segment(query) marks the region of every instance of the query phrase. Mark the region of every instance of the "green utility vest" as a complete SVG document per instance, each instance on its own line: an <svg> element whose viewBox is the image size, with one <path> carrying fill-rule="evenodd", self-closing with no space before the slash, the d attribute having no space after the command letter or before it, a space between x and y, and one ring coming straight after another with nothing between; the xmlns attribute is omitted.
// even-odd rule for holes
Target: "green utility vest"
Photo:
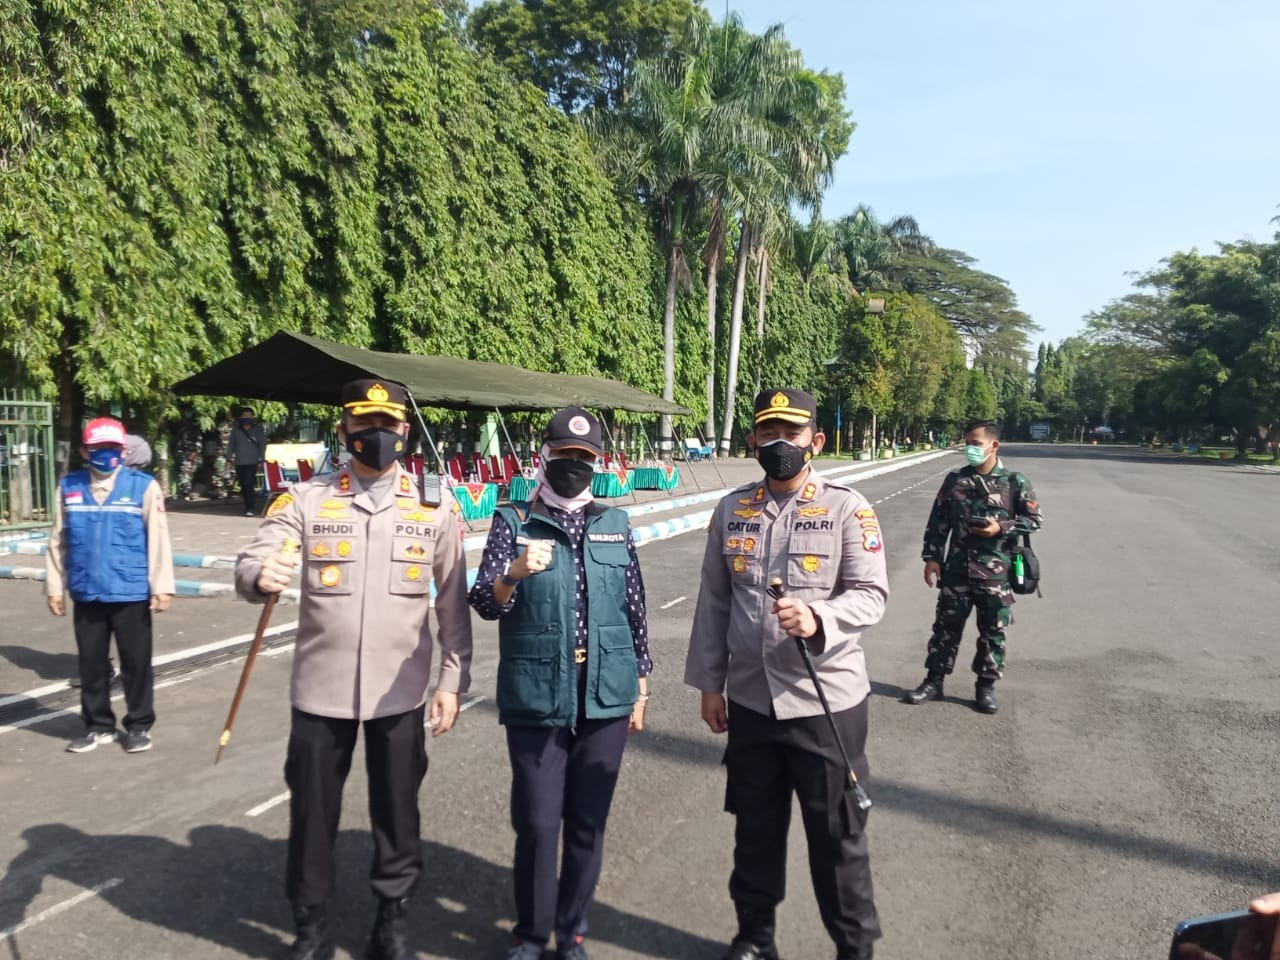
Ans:
<svg viewBox="0 0 1280 960"><path fill-rule="evenodd" d="M544 506L521 503L497 509L497 517L516 533L518 557L525 552L527 540L551 540L555 543L549 568L524 579L515 590L513 609L499 620L499 661L496 694L500 723L525 726L573 726L578 716L578 669L587 670L585 716L589 719L607 719L629 716L639 693L636 657L628 616L625 572L631 560L627 546L628 516L621 510L593 503L587 506L583 547L587 587L588 630L586 666L580 668L574 662L577 614L575 564L567 533L549 516Z"/></svg>

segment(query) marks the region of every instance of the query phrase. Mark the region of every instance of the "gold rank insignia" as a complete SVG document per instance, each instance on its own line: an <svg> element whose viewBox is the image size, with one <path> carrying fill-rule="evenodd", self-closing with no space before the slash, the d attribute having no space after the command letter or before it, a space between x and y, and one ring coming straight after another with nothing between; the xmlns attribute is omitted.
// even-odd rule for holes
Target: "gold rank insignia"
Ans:
<svg viewBox="0 0 1280 960"><path fill-rule="evenodd" d="M740 574L745 573L748 567L748 560L746 556L742 555L738 555L733 558L732 565L733 572Z"/></svg>
<svg viewBox="0 0 1280 960"><path fill-rule="evenodd" d="M742 548L742 538L734 537L728 539L725 544L728 549L736 550Z"/></svg>
<svg viewBox="0 0 1280 960"><path fill-rule="evenodd" d="M399 478L399 493L406 496L411 494L412 490L410 478L407 475L401 474Z"/></svg>
<svg viewBox="0 0 1280 960"><path fill-rule="evenodd" d="M311 557L322 557L329 556L331 551L327 543L323 541L317 541L310 551Z"/></svg>
<svg viewBox="0 0 1280 960"><path fill-rule="evenodd" d="M397 499L396 503L399 510L403 511L415 509L418 505L414 499L401 497Z"/></svg>
<svg viewBox="0 0 1280 960"><path fill-rule="evenodd" d="M749 520L759 517L763 511L757 509L745 508L743 509L733 511L733 515Z"/></svg>
<svg viewBox="0 0 1280 960"><path fill-rule="evenodd" d="M744 538L743 545L744 552L754 552L757 544L756 538Z"/></svg>
<svg viewBox="0 0 1280 960"><path fill-rule="evenodd" d="M802 566L805 571L809 573L814 573L818 571L821 565L819 557L812 555L806 555L802 561Z"/></svg>
<svg viewBox="0 0 1280 960"><path fill-rule="evenodd" d="M421 568L415 564L407 568L405 572L405 576L407 580L415 582L421 579Z"/></svg>
<svg viewBox="0 0 1280 960"><path fill-rule="evenodd" d="M268 510L266 515L268 518L276 516L285 511L295 499L288 492L277 497Z"/></svg>
<svg viewBox="0 0 1280 960"><path fill-rule="evenodd" d="M800 517L809 518L823 517L828 515L830 511L830 507L809 506L798 508L797 512Z"/></svg>
<svg viewBox="0 0 1280 960"><path fill-rule="evenodd" d="M426 509L409 511L402 513L402 519L409 522L432 522L434 519L434 509L430 508L424 508Z"/></svg>
<svg viewBox="0 0 1280 960"><path fill-rule="evenodd" d="M341 577L341 569L336 565L328 565L323 568L320 573L320 581L323 586L327 588L331 588L336 586L340 583Z"/></svg>
<svg viewBox="0 0 1280 960"><path fill-rule="evenodd" d="M415 559L419 559L425 556L426 552L424 548L421 544L415 543L406 547L405 550L406 555Z"/></svg>
<svg viewBox="0 0 1280 960"><path fill-rule="evenodd" d="M349 555L351 551L351 544L347 541L339 541L337 545L337 554L341 557L345 557Z"/></svg>
<svg viewBox="0 0 1280 960"><path fill-rule="evenodd" d="M800 500L805 501L810 501L815 498L817 491L817 485L811 482L806 484L801 493Z"/></svg>
<svg viewBox="0 0 1280 960"><path fill-rule="evenodd" d="M351 490L351 478L349 474L344 473L339 479L339 490L343 493L349 493Z"/></svg>

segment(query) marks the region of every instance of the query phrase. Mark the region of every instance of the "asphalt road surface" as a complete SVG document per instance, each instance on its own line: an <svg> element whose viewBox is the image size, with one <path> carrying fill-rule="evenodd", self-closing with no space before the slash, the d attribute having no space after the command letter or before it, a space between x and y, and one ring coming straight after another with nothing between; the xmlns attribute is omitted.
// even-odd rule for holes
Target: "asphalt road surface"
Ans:
<svg viewBox="0 0 1280 960"><path fill-rule="evenodd" d="M871 709L871 851L884 932L878 958L1161 958L1177 918L1241 906L1251 896L1280 887L1279 728L1275 627L1280 474L1121 449L1025 445L1006 447L1007 463L1033 479L1047 518L1036 545L1044 566L1044 597L1018 600L999 715L988 718L971 710L972 623L946 701L910 708L896 698L919 681L935 596L921 581L920 538L933 494L954 456L861 482L882 517L893 590L886 620L864 638L874 686ZM217 768L211 759L241 663L224 657L161 672L154 751L134 756L109 746L79 757L62 751L80 725L74 714L17 727L0 717L0 958L40 960L276 957L284 952L292 930L282 885L287 816L283 779L290 646L282 641L260 659L231 744ZM703 544L697 533L642 547L655 661L649 729L630 741L610 825L605 868L592 916L592 958L717 959L735 927L727 892L732 826L723 802L722 743L698 719L698 694L680 682ZM497 631L477 621L474 683L458 728L429 744L431 764L422 796L427 871L414 900L410 929L421 958L500 957L512 918L507 759L492 700ZM38 584L0 582L0 696L18 694L18 676L49 684L73 671L69 622L49 625ZM365 878L371 851L361 762L358 757L346 793L334 916L341 957L360 957L374 909ZM797 816L778 941L785 960L832 957L813 903ZM228 599L179 601L158 629L225 638L251 629L255 611ZM66 632L60 649L35 640L37 625Z"/></svg>

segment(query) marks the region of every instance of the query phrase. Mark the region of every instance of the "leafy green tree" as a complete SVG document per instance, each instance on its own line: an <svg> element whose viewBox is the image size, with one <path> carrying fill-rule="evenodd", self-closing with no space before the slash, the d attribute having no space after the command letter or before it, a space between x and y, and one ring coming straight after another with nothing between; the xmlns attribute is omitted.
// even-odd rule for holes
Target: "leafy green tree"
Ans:
<svg viewBox="0 0 1280 960"><path fill-rule="evenodd" d="M570 114L585 109L616 110L626 103L639 61L664 55L674 44L690 16L703 15L700 4L687 0L485 0L469 15L468 29L477 46L488 52L514 76L545 90L552 103Z"/></svg>

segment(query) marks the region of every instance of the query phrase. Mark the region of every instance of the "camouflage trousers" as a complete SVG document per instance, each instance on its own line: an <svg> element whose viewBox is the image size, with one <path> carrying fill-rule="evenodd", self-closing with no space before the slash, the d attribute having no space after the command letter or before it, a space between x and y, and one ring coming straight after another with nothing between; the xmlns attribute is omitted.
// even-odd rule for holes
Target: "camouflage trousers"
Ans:
<svg viewBox="0 0 1280 960"><path fill-rule="evenodd" d="M179 451L178 478L178 496L185 498L190 497L193 491L193 484L200 460L198 448L192 447L187 449Z"/></svg>
<svg viewBox="0 0 1280 960"><path fill-rule="evenodd" d="M953 672L965 624L971 610L976 608L978 635L972 669L980 680L993 682L1002 678L1005 659L1005 630L1012 622L1013 595L1006 584L1001 584L998 592L990 592L997 585L944 577L941 583L932 635L929 642L925 666L930 676L947 676Z"/></svg>

